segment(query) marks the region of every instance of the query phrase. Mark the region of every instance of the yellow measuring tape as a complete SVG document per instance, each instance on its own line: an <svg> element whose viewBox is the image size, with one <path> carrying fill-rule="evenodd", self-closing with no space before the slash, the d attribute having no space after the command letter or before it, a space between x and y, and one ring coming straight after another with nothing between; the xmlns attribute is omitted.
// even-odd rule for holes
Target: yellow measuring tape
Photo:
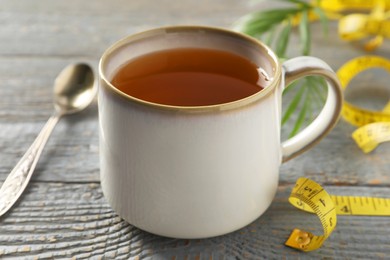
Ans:
<svg viewBox="0 0 390 260"><path fill-rule="evenodd" d="M294 229L285 244L290 247L304 251L310 251L319 249L335 228L337 223L337 215L390 216L390 199L369 197L341 196L330 195L317 183L306 178L298 178L289 198L290 203L299 209L316 214L319 218L323 228L323 235L317 235L298 229ZM368 39L364 46L366 50L373 50L382 44L384 38L390 38L390 0L377 0L373 1L359 0L327 0L319 2L321 8L326 11L328 17L339 19L339 34L342 39L349 41ZM346 121L360 128L353 132L352 137L360 148L366 153L372 151L381 143L390 140L390 102L380 111L374 111L358 107L344 101L342 116ZM351 60L341 67L337 73L344 91L352 79L363 71L374 68L382 68L390 73L390 60L376 56L363 56ZM370 14L356 14L340 15L340 11L363 10L370 11ZM317 17L313 15L310 19L314 21Z"/></svg>
<svg viewBox="0 0 390 260"><path fill-rule="evenodd" d="M320 219L324 232L324 234L320 236L316 236L309 232L303 231L298 229L294 229L288 240L284 243L288 246L305 251L311 251L319 248L332 232L336 226L337 220L336 213L336 209L329 194L318 184L315 182L305 178L299 178L296 183L296 184L291 193L289 200L291 204L300 209L310 212L314 212Z"/></svg>
<svg viewBox="0 0 390 260"><path fill-rule="evenodd" d="M315 250L321 247L323 243L330 235L336 226L337 220L337 215L356 215L379 216L390 216L390 199L369 197L341 196L329 195L320 185L313 181L305 178L299 178L291 193L289 200L292 205L302 210L315 213L319 218L323 228L323 235L318 236L308 232L298 229L294 229L285 244L288 246L304 251L310 251ZM365 152L369 152L376 148L380 142L390 141L390 101L386 104L382 111L374 111L357 107L345 101L341 112L343 117L346 121L360 128L353 132L352 137L361 149ZM363 56L351 60L341 67L337 73L344 91L352 79L357 75L363 71L374 68L382 68L390 73L390 60L377 56Z"/></svg>
<svg viewBox="0 0 390 260"><path fill-rule="evenodd" d="M321 0L323 1L319 1L319 3L320 7L324 9L324 10L336 12L341 12L353 10L358 10L362 11L367 10L371 10L376 6L379 1L377 0ZM386 10L390 10L390 0L380 0L380 2L383 2Z"/></svg>
<svg viewBox="0 0 390 260"><path fill-rule="evenodd" d="M390 38L390 0L324 0L320 1L316 0L311 0L311 6L318 6L325 14L328 19L339 20L339 25L338 29L340 38L346 41L361 41L365 50L370 51L374 50L382 44L385 38ZM309 20L314 21L319 19L318 12L312 9L309 13ZM299 13L293 20L293 25L299 24L301 17ZM356 11L360 13L352 13Z"/></svg>
<svg viewBox="0 0 390 260"><path fill-rule="evenodd" d="M342 111L342 115L345 120L351 124L360 127L351 135L359 147L366 153L367 153L373 150L381 143L386 141L390 141L390 102L386 105L382 111L374 111L357 107L345 101ZM377 56L363 56L351 60L345 64L338 70L337 74L340 80L343 89L345 90L352 79L361 72L373 68L380 68L384 69L390 73L390 60Z"/></svg>
<svg viewBox="0 0 390 260"><path fill-rule="evenodd" d="M390 2L389 0L377 0L375 1L364 1L367 3L371 3L372 7L371 12L368 14L356 13L358 14L349 14L345 16L340 18L339 23L339 34L342 39L347 41L366 40L364 44L364 48L369 51L373 50L380 46L385 38L390 38L390 12L386 10L388 10ZM325 3L329 1L320 1Z"/></svg>
<svg viewBox="0 0 390 260"><path fill-rule="evenodd" d="M316 214L319 218L324 231L323 235L317 236L309 232L298 229L294 229L285 244L290 247L304 251L310 251L315 250L321 247L323 243L330 235L335 228L337 223L337 215L357 215L380 216L390 216L390 199L367 197L341 196L329 195L318 183L306 178L299 178L294 187L289 198L290 203L299 209Z"/></svg>

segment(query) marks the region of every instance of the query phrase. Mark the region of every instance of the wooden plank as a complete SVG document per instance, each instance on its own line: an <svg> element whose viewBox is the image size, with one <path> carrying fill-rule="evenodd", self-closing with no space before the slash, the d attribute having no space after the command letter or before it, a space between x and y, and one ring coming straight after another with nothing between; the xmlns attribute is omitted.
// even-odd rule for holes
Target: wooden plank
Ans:
<svg viewBox="0 0 390 260"><path fill-rule="evenodd" d="M282 165L280 172L280 188L274 202L265 214L248 226L236 232L220 237L197 240L184 240L164 238L152 235L133 227L120 219L106 203L99 185L99 164L97 108L95 104L82 114L62 120L53 133L39 163L32 182L19 202L11 212L0 219L0 258L11 259L57 258L128 259L302 259L353 259L357 258L376 259L387 259L390 252L388 240L390 218L345 216L339 217L337 229L320 250L310 253L304 253L288 248L283 245L291 230L295 227L321 233L319 222L315 216L295 210L287 201L292 185L298 177L306 176L326 185L327 190L336 195L360 195L388 197L390 144L384 144L369 155L362 154L349 136L355 128L342 121L322 142L310 151ZM254 6L240 0L185 0L181 1L161 0L126 1L122 0L85 2L78 0L58 1L0 0L0 184L32 142L53 110L51 102L53 80L60 70L69 63L77 61L86 61L96 69L100 54L113 42L127 35L157 26L180 24L197 24L230 27L235 20L245 13L266 8L276 3L266 1ZM322 29L319 23L313 25L312 55L322 58L336 70L349 59L367 54L357 47L342 41L336 36L337 22L330 22L330 35L327 39L322 36ZM374 70L365 74L354 82L354 87L376 86L388 88L388 75ZM294 33L288 51L290 57L300 55L298 33ZM374 54L389 57L390 44L386 43Z"/></svg>
<svg viewBox="0 0 390 260"><path fill-rule="evenodd" d="M129 34L152 27L176 24L205 24L219 26L230 26L232 22L249 10L248 5L239 0L195 1L185 1L175 2L168 0L156 2L151 0L141 1L110 1L110 5L103 1L95 1L93 4L78 0L67 1L62 3L45 0L32 2L24 0L15 2L3 0L0 19L2 26L0 30L0 55L7 56L13 56L17 55L26 56L86 56L98 57L111 43Z"/></svg>
<svg viewBox="0 0 390 260"><path fill-rule="evenodd" d="M69 63L77 61L86 61L97 69L98 59L105 48L113 42L126 35L152 27L170 24L203 24L230 27L237 18L250 11L268 7L269 3L264 3L254 7L237 0L196 1L188 0L173 4L171 1L165 0L156 5L154 1L110 1L109 5L102 1L95 1L93 5L78 0L62 3L47 0L35 1L20 0L22 1L2 1L0 17L1 26L0 31L0 158L0 180L4 180L6 176L32 142L42 126L52 112L52 84L59 71ZM281 183L293 183L298 176L314 176L324 183L336 182L342 184L372 184L389 185L389 179L382 173L388 171L387 161L390 151L389 145L385 144L372 154L364 156L349 137L354 128L340 122L333 132L311 151L283 165L281 169ZM98 135L96 105L83 116L66 119L60 122L49 143L38 166L34 179L40 181L98 181ZM349 59L363 54L361 50L334 37L323 38L321 26L318 22L313 29L313 54L325 60L336 69ZM292 38L289 51L291 57L299 54L299 38L296 33ZM386 56L389 52L390 44L384 44L376 54ZM330 32L337 32L337 23L331 23ZM376 81L387 81L386 77L377 77Z"/></svg>
<svg viewBox="0 0 390 260"><path fill-rule="evenodd" d="M354 128L341 120L336 128L326 138L310 151L282 165L280 172L280 183L293 183L299 176L307 176L313 178L322 183L336 183L340 185L389 185L390 178L384 173L388 172L388 159L390 155L390 148L389 143L383 144L370 154L364 154L356 145L350 136ZM66 118L60 121L45 149L34 176L34 180L45 181L60 181L72 182L99 181L99 152L98 127L96 107L92 107L83 114ZM1 122L0 141L0 180L4 179L30 145L42 127L46 119L35 122Z"/></svg>
<svg viewBox="0 0 390 260"><path fill-rule="evenodd" d="M316 180L321 183L343 185L380 185L385 186L389 185L389 178L385 173L389 171L388 157L390 159L390 143L385 143L380 146L370 154L364 154L355 143L351 136L352 133L356 128L348 124L341 119L333 131L311 150L287 162L281 166L280 174L281 182L293 183L299 176L305 176Z"/></svg>
<svg viewBox="0 0 390 260"><path fill-rule="evenodd" d="M288 185L280 187L276 198L268 211L261 217L245 228L227 235L208 239L184 240L159 237L140 230L121 220L106 203L99 185L94 183L87 184L37 183L32 184L17 206L7 215L0 219L0 258L77 258L142 259L146 258L163 259L239 259L290 258L296 259L331 258L344 258L355 259L363 256L368 259L386 258L390 251L388 236L390 229L390 217L373 217L339 216L336 230L319 250L309 253L300 252L284 246L285 241L293 228L301 228L321 235L319 220L313 215L299 211L290 205L287 199L293 185ZM389 196L387 188L375 187L348 187L326 186L327 190L333 194L348 195Z"/></svg>
<svg viewBox="0 0 390 260"><path fill-rule="evenodd" d="M0 180L3 180L32 142L49 116L53 112L52 99L52 87L54 79L61 69L69 63L80 61L85 61L91 64L97 71L97 59L91 58L69 57L65 58L59 57L0 57L0 162ZM323 183L336 182L340 184L354 185L359 184L371 184L388 185L390 180L383 172L388 172L388 164L386 158L389 158L390 148L389 144L383 144L375 151L368 155L363 154L354 143L350 136L354 128L341 120L335 129L311 151L300 156L283 165L281 169L281 182L293 183L299 176L313 176ZM38 166L34 179L42 181L98 181L98 133L97 110L96 103L81 115L63 119L56 128ZM376 82L383 85L387 77L377 77ZM369 74L362 82L368 82L373 76ZM283 128L291 129L291 124ZM78 162L76 158L84 158Z"/></svg>
<svg viewBox="0 0 390 260"><path fill-rule="evenodd" d="M96 112L87 111L82 115L66 119L58 124L44 150L33 176L33 179L49 181L56 180L75 182L97 181L99 172L98 140ZM0 132L0 158L1 162L0 172L0 176L4 179L23 155L33 141L43 124L39 123L31 123L27 125L24 123L11 123L9 124L2 124L3 131Z"/></svg>
<svg viewBox="0 0 390 260"><path fill-rule="evenodd" d="M64 67L71 63L80 62L85 62L89 64L93 67L97 78L97 69L98 59L78 57L56 58L57 57L43 58L19 57L0 57L0 123L20 122L31 123L44 123L54 111L53 100L53 88L55 79Z"/></svg>
<svg viewBox="0 0 390 260"><path fill-rule="evenodd" d="M9 173L32 143L49 117L54 111L52 97L54 80L58 73L68 64L80 61L90 63L97 72L97 60L76 58L37 58L19 57L15 58L3 57L0 61L0 157L1 164L0 169L0 180L4 180ZM98 144L98 127L97 102L95 101L89 108L77 115L67 116L62 119L55 128L38 164L32 179L49 180L59 180L80 182L85 181L96 181L99 173Z"/></svg>

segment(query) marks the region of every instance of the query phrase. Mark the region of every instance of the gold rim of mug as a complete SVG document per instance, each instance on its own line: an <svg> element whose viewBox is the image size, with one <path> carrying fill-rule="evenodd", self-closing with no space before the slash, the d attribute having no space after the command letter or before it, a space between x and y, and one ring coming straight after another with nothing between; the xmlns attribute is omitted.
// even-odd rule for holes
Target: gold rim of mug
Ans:
<svg viewBox="0 0 390 260"><path fill-rule="evenodd" d="M179 111L195 112L212 111L219 111L230 110L240 108L253 103L270 94L280 82L281 67L277 57L269 47L260 41L254 38L238 32L216 27L204 26L188 26L184 25L182 26L169 26L152 29L127 36L116 42L105 51L102 56L99 63L99 76L109 88L111 90L128 100L151 107ZM147 36L157 35L163 32L172 31L173 29L175 32L182 31L187 31L191 30L196 31L203 30L207 30L214 33L220 33L231 36L240 38L250 42L262 49L271 57L275 70L272 81L267 87L247 97L230 102L211 105L197 106L182 106L168 105L146 101L132 96L125 93L116 88L106 77L104 70L107 60L114 51L134 40L141 39Z"/></svg>

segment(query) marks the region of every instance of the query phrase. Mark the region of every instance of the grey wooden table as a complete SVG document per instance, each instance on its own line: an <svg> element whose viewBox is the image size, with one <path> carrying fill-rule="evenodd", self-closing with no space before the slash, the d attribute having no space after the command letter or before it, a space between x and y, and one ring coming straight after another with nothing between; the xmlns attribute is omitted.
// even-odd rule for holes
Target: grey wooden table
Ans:
<svg viewBox="0 0 390 260"><path fill-rule="evenodd" d="M269 210L261 217L248 226L236 232L215 238L196 240L182 240L159 237L140 230L121 220L110 208L103 196L99 182L98 119L96 103L79 115L65 118L58 124L40 160L30 185L15 207L6 215L0 218L0 258L31 259L59 258L150 259L273 259L284 258L367 259L390 258L390 217L339 216L337 229L319 250L309 253L299 252L283 245L293 227L322 232L316 217L293 208L286 200L298 176L308 177L322 184L332 194L390 197L390 144L383 144L371 154L365 155L357 147L350 136L354 128L341 120L333 131L318 145L309 152L283 165L280 172L280 183L277 195ZM0 184L32 142L52 112L52 90L53 80L63 67L69 63L79 61L89 62L96 70L100 55L113 42L127 35L157 26L180 24L195 24L228 27L238 18L253 9L267 7L265 2L254 7L241 0L159 0L128 1L122 0L102 1L0 0ZM336 70L348 59L365 54L359 49L336 38L336 24L332 23L330 29L332 35L324 40L320 25L314 25L312 54L325 60ZM380 71L363 73L356 85L367 83L383 89L381 97L389 100L389 75ZM390 58L390 44L385 44L375 54ZM290 49L291 57L299 53L295 43Z"/></svg>

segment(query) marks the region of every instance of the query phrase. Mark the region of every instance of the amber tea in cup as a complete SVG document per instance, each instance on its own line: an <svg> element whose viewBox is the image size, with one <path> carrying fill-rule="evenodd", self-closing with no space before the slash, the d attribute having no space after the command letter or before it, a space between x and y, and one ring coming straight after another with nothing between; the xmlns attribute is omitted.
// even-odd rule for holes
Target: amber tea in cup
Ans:
<svg viewBox="0 0 390 260"><path fill-rule="evenodd" d="M212 49L192 48L178 48L173 49L158 51L143 55L131 60L119 69L112 79L112 84L121 91L131 96L145 101L167 105L178 106L199 106L220 104L239 100L254 94L263 89L259 82L259 67L251 61L231 52Z"/></svg>

